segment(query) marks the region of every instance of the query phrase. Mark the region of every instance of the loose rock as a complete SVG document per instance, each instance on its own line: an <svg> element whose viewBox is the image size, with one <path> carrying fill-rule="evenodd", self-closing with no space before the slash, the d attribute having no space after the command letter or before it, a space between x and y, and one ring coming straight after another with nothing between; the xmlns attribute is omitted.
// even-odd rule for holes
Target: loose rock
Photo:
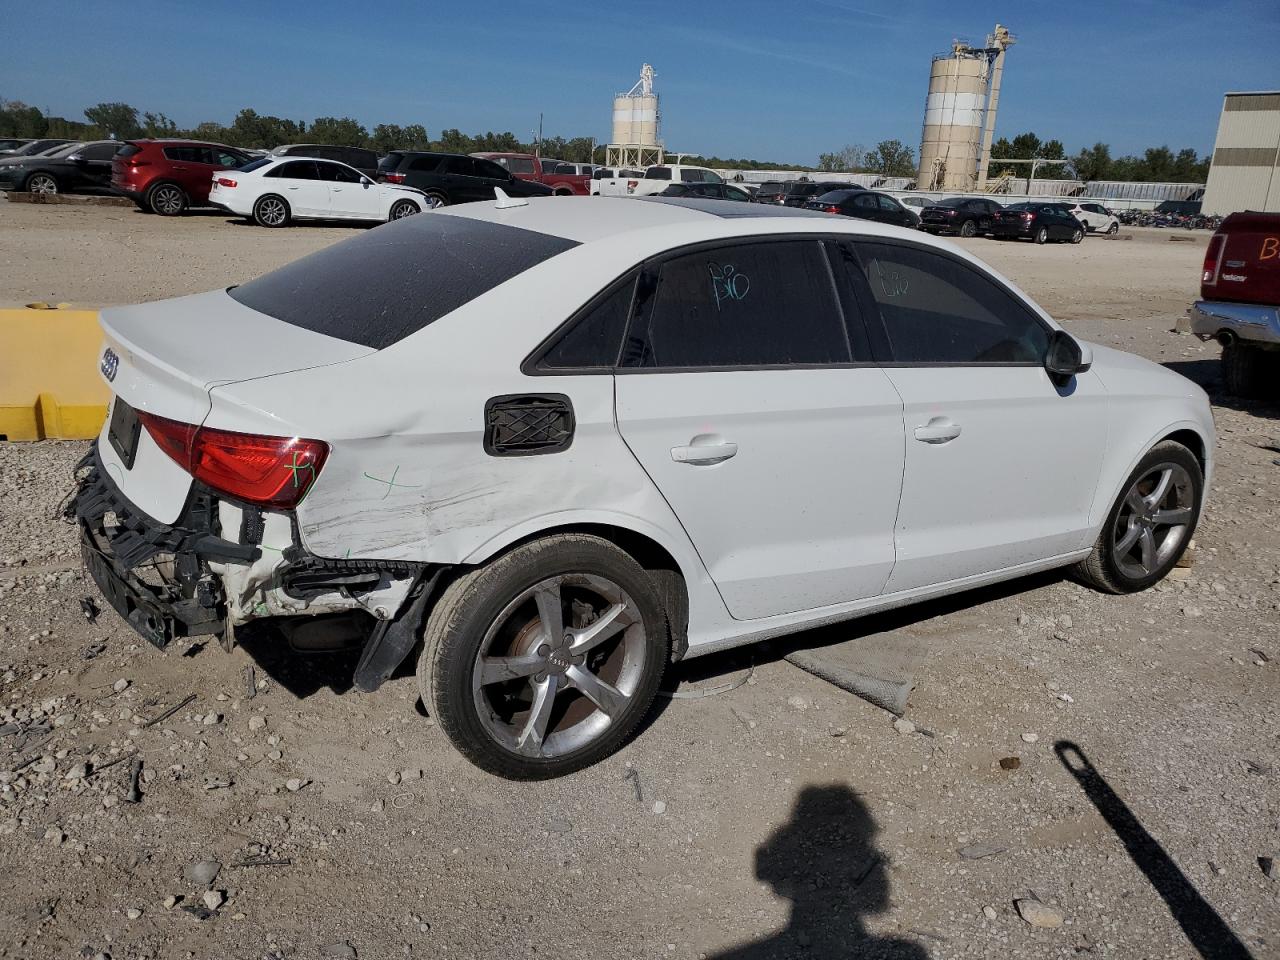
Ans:
<svg viewBox="0 0 1280 960"><path fill-rule="evenodd" d="M184 867L183 875L185 880L193 886L202 887L211 885L219 874L222 866L220 862L211 860L204 860L191 863Z"/></svg>
<svg viewBox="0 0 1280 960"><path fill-rule="evenodd" d="M913 722L904 718L896 718L893 722L894 729L899 733L905 735L913 733L917 730Z"/></svg>
<svg viewBox="0 0 1280 960"><path fill-rule="evenodd" d="M1064 921L1063 915L1057 910L1033 899L1019 899L1014 901L1014 905L1022 919L1031 926L1048 929L1054 929L1060 927Z"/></svg>

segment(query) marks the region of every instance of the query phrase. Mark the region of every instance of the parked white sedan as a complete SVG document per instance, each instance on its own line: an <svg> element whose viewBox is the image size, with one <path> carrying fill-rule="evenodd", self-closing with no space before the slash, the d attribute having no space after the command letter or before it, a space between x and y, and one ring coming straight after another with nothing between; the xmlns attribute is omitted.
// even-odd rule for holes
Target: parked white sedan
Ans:
<svg viewBox="0 0 1280 960"><path fill-rule="evenodd" d="M237 169L220 171L214 175L209 197L210 203L267 227L282 227L301 219L343 219L365 221L391 221L415 214L434 206L423 193L413 188L375 182L348 165L332 160L272 156L259 159Z"/></svg>
<svg viewBox="0 0 1280 960"><path fill-rule="evenodd" d="M306 647L346 634L364 646L354 685L374 690L422 640L418 677L424 702L452 743L476 765L507 778L540 779L574 771L617 750L650 707L668 662L1060 566L1107 592L1138 591L1159 582L1181 556L1196 526L1212 466L1215 433L1205 392L1176 373L1123 352L1079 343L1013 285L962 249L915 231L788 208L699 199L503 198L446 209L368 232L229 290L103 311L102 374L115 395L107 425L81 467L75 505L88 569L113 607L157 647L191 634L219 634L228 645L249 622L272 621Z"/></svg>

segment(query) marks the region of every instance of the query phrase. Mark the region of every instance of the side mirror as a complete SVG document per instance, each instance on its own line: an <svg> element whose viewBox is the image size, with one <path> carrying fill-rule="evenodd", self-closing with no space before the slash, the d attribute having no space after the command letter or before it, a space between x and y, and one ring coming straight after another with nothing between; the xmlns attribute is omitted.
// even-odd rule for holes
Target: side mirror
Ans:
<svg viewBox="0 0 1280 960"><path fill-rule="evenodd" d="M1091 351L1086 359L1086 350L1072 336L1061 330L1055 330L1050 338L1044 361L1044 367L1051 377L1064 380L1088 370L1092 361Z"/></svg>
<svg viewBox="0 0 1280 960"><path fill-rule="evenodd" d="M362 177L362 185L366 190L373 185L373 181L366 177Z"/></svg>
<svg viewBox="0 0 1280 960"><path fill-rule="evenodd" d="M78 153L74 153L65 158L72 163L80 163L84 162L84 157Z"/></svg>

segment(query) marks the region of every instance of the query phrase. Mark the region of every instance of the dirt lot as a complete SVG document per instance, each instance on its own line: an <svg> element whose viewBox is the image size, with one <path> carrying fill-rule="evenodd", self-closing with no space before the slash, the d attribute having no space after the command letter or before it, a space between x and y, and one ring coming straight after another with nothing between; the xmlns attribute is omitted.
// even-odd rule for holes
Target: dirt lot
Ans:
<svg viewBox="0 0 1280 960"><path fill-rule="evenodd" d="M648 727L621 755L563 781L524 786L492 779L460 760L422 713L413 676L403 671L374 696L346 691L349 659L285 656L272 643L227 654L210 642L157 653L108 613L88 624L79 603L93 591L79 570L73 529L54 518L83 443L0 444L0 957L26 958L470 957L1118 957L1280 957L1280 866L1269 879L1258 858L1280 858L1280 678L1280 429L1277 408L1247 408L1217 393L1217 348L1168 332L1193 295L1205 236L1181 243L1153 230L1072 247L965 241L1083 336L1166 362L1213 393L1220 436L1217 471L1190 574L1135 597L1105 597L1051 575L799 637L788 645L820 646L856 635L929 644L902 733L887 714L790 666L782 643L691 662L674 671L671 687L707 694L755 669L745 685L698 699L664 699ZM205 216L170 221L118 209L37 208L0 203L0 304L40 299L100 305L176 295L237 282L355 232L326 226L269 232ZM1033 927L1014 908L1018 899L1040 899L1061 926ZM1054 751L1056 741L1072 741L1093 766L1072 776ZM125 803L129 771L133 751L144 760L141 803ZM183 875L201 859L222 863L214 880ZM192 695L168 720L144 724Z"/></svg>

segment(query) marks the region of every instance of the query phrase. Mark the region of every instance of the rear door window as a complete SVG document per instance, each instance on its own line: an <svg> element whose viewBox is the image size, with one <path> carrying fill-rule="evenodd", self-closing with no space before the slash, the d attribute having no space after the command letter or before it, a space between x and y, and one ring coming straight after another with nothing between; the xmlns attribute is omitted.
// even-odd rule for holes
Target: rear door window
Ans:
<svg viewBox="0 0 1280 960"><path fill-rule="evenodd" d="M409 166L409 170L413 172L437 172L442 165L442 158L438 157L417 157L412 160Z"/></svg>
<svg viewBox="0 0 1280 960"><path fill-rule="evenodd" d="M674 369L809 365L849 363L852 355L822 242L813 240L730 244L670 258L646 270L623 352L623 368Z"/></svg>
<svg viewBox="0 0 1280 960"><path fill-rule="evenodd" d="M578 244L564 238L461 216L407 217L301 259L228 291L241 304L290 324L328 336L377 349L392 345L517 275Z"/></svg>
<svg viewBox="0 0 1280 960"><path fill-rule="evenodd" d="M263 176L286 179L309 180L317 180L321 179L317 166L317 162L313 160L296 160L281 164Z"/></svg>
<svg viewBox="0 0 1280 960"><path fill-rule="evenodd" d="M346 183L360 183L363 179L362 175L357 171L343 164L322 161L317 164L321 179L329 182Z"/></svg>
<svg viewBox="0 0 1280 960"><path fill-rule="evenodd" d="M960 365L1041 364L1047 348L1049 332L1046 325L1008 291L973 268L951 257L913 246L863 243L856 245L867 284L878 307L892 362L907 364Z"/></svg>

